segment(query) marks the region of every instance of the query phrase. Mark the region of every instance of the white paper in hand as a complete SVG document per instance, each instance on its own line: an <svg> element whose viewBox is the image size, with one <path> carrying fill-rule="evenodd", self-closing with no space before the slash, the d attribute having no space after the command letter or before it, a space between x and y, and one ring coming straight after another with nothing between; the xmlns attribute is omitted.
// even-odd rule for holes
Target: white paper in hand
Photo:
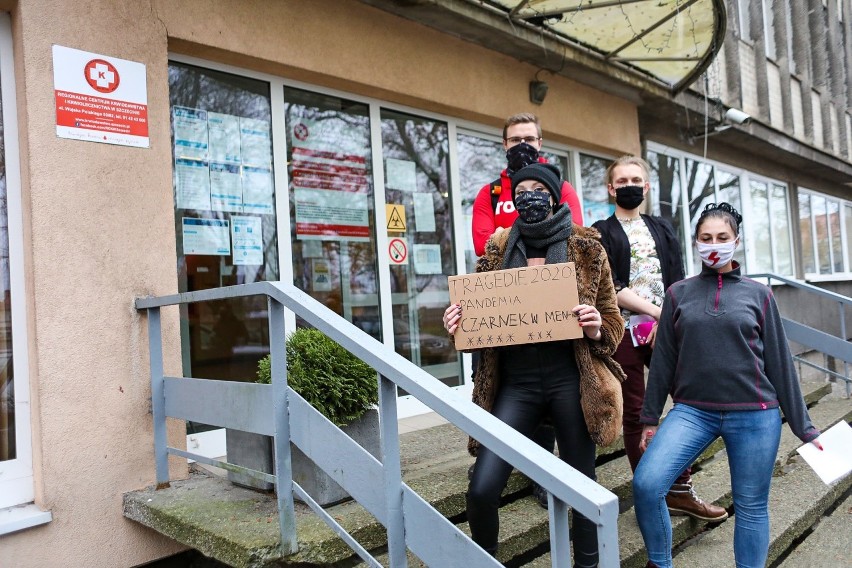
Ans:
<svg viewBox="0 0 852 568"><path fill-rule="evenodd" d="M821 451L811 443L807 443L796 450L828 486L848 474L852 471L852 435L852 429L847 422L842 421L817 437L825 450Z"/></svg>

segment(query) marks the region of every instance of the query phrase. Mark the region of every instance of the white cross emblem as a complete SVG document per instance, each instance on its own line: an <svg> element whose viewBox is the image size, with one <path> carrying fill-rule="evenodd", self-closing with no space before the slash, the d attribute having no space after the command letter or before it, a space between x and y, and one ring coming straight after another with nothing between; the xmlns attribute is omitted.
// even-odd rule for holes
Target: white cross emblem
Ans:
<svg viewBox="0 0 852 568"><path fill-rule="evenodd" d="M115 81L115 74L105 65L99 63L89 69L89 74L92 81L95 81L98 86L105 89L109 88Z"/></svg>

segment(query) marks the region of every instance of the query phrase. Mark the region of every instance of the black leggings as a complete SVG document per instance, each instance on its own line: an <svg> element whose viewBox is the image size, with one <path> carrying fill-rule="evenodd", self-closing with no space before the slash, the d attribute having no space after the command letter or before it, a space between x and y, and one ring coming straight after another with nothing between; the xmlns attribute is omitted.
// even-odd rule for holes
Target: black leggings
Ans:
<svg viewBox="0 0 852 568"><path fill-rule="evenodd" d="M564 365L556 360L520 369L502 367L503 383L497 396L492 412L495 416L527 437L531 436L545 416L549 415L555 430L561 459L591 479L595 479L595 446L589 435L580 404L579 381L576 365ZM513 467L482 445L478 450L476 462L466 498L468 519L473 540L485 550L496 553L499 525L498 512L500 499ZM598 558L596 525L574 510L571 531L575 566L584 568L597 566Z"/></svg>
<svg viewBox="0 0 852 568"><path fill-rule="evenodd" d="M549 424L540 424L532 436L529 437L548 452L553 453L555 448L555 433L553 427ZM471 378L475 379L476 373L480 358L480 352L475 350L472 354L472 373Z"/></svg>

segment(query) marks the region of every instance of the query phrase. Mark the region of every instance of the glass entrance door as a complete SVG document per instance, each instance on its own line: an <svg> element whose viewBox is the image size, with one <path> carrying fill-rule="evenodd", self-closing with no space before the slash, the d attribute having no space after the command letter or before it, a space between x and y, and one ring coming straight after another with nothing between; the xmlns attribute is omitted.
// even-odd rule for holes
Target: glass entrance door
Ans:
<svg viewBox="0 0 852 568"><path fill-rule="evenodd" d="M376 244L376 219L373 190L370 113L367 104L295 88L284 87L285 112L294 284L332 310L377 339L383 339L379 305Z"/></svg>
<svg viewBox="0 0 852 568"><path fill-rule="evenodd" d="M169 63L169 90L171 109L175 216L178 287L181 293L280 278L272 147L272 119L269 83L226 73L174 62ZM256 377L258 361L270 351L266 299L261 296L189 304L181 308L183 376L220 380L253 381ZM206 425L187 422L188 448L203 455L218 456L224 455L224 437L218 429Z"/></svg>
<svg viewBox="0 0 852 568"><path fill-rule="evenodd" d="M456 274L456 267L449 186L449 137L446 123L386 109L381 109L381 128L386 210L384 217L388 236L388 268L390 275L395 350L449 386L462 385L461 358L443 327L442 316L449 303L448 276Z"/></svg>

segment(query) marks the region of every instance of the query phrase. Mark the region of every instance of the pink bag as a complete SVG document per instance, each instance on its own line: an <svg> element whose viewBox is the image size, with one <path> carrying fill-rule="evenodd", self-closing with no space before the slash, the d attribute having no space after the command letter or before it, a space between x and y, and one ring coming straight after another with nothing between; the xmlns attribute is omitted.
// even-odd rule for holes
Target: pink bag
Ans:
<svg viewBox="0 0 852 568"><path fill-rule="evenodd" d="M629 322L629 328L633 345L636 347L646 345L651 332L653 329L656 322L652 317L644 315L635 315L630 317Z"/></svg>

